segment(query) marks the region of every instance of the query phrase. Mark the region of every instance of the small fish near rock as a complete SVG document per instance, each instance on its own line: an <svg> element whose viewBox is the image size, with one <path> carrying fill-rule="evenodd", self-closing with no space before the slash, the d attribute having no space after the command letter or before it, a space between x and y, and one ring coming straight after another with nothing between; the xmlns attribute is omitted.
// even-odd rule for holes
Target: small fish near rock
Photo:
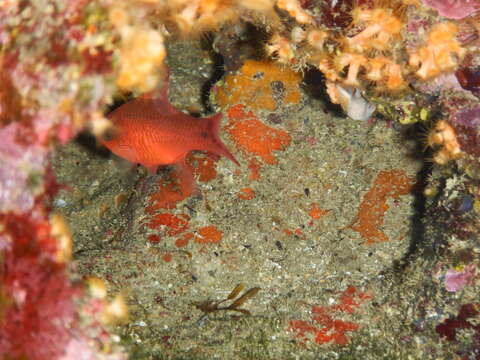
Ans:
<svg viewBox="0 0 480 360"><path fill-rule="evenodd" d="M331 82L327 82L327 92L333 104L339 104L348 116L354 120L364 121L369 119L375 110L375 106L366 100L363 96L361 91L357 88L344 86Z"/></svg>
<svg viewBox="0 0 480 360"><path fill-rule="evenodd" d="M158 166L176 164L185 169L185 157L189 152L194 150L205 151L226 157L239 166L239 163L222 142L219 135L222 114L218 114L205 118L199 119L183 113L170 104L168 98L168 77L159 93L148 93L122 105L108 115L114 126L111 136L105 136L100 142L115 154L134 163L138 163L144 166L152 173L156 173Z"/></svg>

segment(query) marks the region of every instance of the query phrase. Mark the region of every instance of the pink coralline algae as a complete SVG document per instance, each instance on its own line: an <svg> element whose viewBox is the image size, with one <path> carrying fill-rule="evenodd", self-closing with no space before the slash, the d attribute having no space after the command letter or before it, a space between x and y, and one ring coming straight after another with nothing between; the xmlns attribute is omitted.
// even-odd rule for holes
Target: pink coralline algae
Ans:
<svg viewBox="0 0 480 360"><path fill-rule="evenodd" d="M3 325L0 331L2 338L0 342L0 355L5 355L3 351L12 356L25 356L29 359L54 359L61 355L70 337L68 329L75 323L75 309L72 297L74 289L68 282L65 271L61 266L50 266L50 270L43 268L49 264L27 256L17 259L7 256L6 273L2 280L3 285L11 297L12 305L6 309Z"/></svg>
<svg viewBox="0 0 480 360"><path fill-rule="evenodd" d="M119 348L115 348L110 336L101 322L105 311L105 301L93 309L91 305L99 300L94 298L87 298L82 286L69 279L68 247L63 240L67 234L55 214L48 219L44 208L38 202L29 214L0 213L0 245L2 260L0 264L0 359L59 360L75 360L82 359L89 360L104 359L123 360L127 358ZM108 354L103 351L108 348Z"/></svg>
<svg viewBox="0 0 480 360"><path fill-rule="evenodd" d="M452 115L450 119L451 124L455 130L459 144L460 144L461 150L471 155L480 156L480 105L477 105L472 108L466 108L459 110Z"/></svg>
<svg viewBox="0 0 480 360"><path fill-rule="evenodd" d="M0 266L0 311L2 315L0 323L0 358L26 358L34 360L55 359L63 353L64 348L70 337L69 331L76 322L76 314L74 300L80 289L69 282L65 264L54 260L57 249L56 239L51 235L51 227L47 219L42 219L40 214L36 211L36 218L29 215L0 214L0 237L4 243L3 262Z"/></svg>
<svg viewBox="0 0 480 360"><path fill-rule="evenodd" d="M462 289L465 286L469 284L472 280L476 273L474 263L464 267L462 271L458 271L454 269L448 269L445 276L444 281L445 287L447 291L451 292L455 292Z"/></svg>
<svg viewBox="0 0 480 360"><path fill-rule="evenodd" d="M41 179L44 172L44 166L46 159L47 151L44 147L31 145L27 146L21 144L16 141L16 137L21 137L23 126L18 123L12 123L0 129L0 136L1 140L0 145L0 212L6 212L10 211L21 212L27 212L34 206L35 194L43 190L37 186L42 182L36 182L35 178Z"/></svg>
<svg viewBox="0 0 480 360"><path fill-rule="evenodd" d="M476 0L424 0L425 4L437 10L440 15L452 19L461 19L468 16L477 11L480 10L480 1Z"/></svg>

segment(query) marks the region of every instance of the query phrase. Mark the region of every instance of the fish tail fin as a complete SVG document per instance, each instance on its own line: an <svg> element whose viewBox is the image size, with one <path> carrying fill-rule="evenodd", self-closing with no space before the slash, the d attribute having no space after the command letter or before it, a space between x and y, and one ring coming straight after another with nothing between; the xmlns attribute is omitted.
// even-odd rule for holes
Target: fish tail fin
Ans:
<svg viewBox="0 0 480 360"><path fill-rule="evenodd" d="M222 114L218 114L206 119L208 122L208 131L211 136L212 140L210 146L207 150L223 156L229 159L237 165L240 165L234 156L228 149L225 145L220 138L220 130L221 124Z"/></svg>

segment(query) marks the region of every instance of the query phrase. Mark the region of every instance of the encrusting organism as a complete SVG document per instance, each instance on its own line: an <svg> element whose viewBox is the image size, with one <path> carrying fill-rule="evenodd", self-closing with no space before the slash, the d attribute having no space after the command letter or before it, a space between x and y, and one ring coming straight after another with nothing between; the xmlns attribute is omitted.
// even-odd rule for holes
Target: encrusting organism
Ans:
<svg viewBox="0 0 480 360"><path fill-rule="evenodd" d="M454 130L452 126L448 122L444 120L439 120L436 124L434 128L430 131L427 137L427 145L431 147L441 147L433 156L433 161L440 165L444 165L451 160L456 160L462 156L462 152L459 144Z"/></svg>
<svg viewBox="0 0 480 360"><path fill-rule="evenodd" d="M467 51L459 44L455 37L458 32L458 28L453 22L446 22L433 26L428 36L427 44L420 48L410 52L409 65L419 69L414 73L423 80L434 77L443 72L453 71L459 64L459 60L463 58Z"/></svg>

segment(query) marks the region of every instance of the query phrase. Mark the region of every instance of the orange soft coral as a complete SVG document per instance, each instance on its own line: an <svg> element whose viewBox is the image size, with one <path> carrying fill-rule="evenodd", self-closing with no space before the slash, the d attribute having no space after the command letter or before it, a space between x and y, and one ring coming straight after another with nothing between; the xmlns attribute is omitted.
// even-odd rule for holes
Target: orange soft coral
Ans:
<svg viewBox="0 0 480 360"><path fill-rule="evenodd" d="M257 11L262 13L267 16L273 16L273 0L238 0L234 1L228 0L174 0L166 1L156 0L157 7L165 13L170 14L171 18L183 35L187 34L198 33L214 29L227 22L235 22L244 11Z"/></svg>
<svg viewBox="0 0 480 360"><path fill-rule="evenodd" d="M464 57L466 50L460 46L459 42L455 38L458 31L457 26L451 22L445 22L433 26L428 37L427 44L416 51L410 53L409 65L416 68L419 67L415 74L423 80L434 77L443 72L453 71L457 66L460 59Z"/></svg>
<svg viewBox="0 0 480 360"><path fill-rule="evenodd" d="M440 165L444 165L450 161L460 158L462 154L455 132L452 126L448 122L444 120L439 120L436 124L434 128L430 131L427 137L427 145L431 147L440 147L440 149L435 153L433 157L433 161Z"/></svg>
<svg viewBox="0 0 480 360"><path fill-rule="evenodd" d="M386 57L382 56L378 56L368 61L366 65L367 71L365 75L367 79L378 83L381 82L385 83L386 89L392 91L400 90L404 88L406 83L403 78L401 69L400 65L397 64L391 60Z"/></svg>
<svg viewBox="0 0 480 360"><path fill-rule="evenodd" d="M120 35L121 41L119 68L117 76L117 84L120 88L129 90L134 89L144 92L151 90L157 83L160 77L160 70L166 55L163 35L158 31L148 26L148 24L140 25L137 18L141 17L142 13L141 9L136 13L132 14L126 2L118 2L110 9L109 18L110 22Z"/></svg>
<svg viewBox="0 0 480 360"><path fill-rule="evenodd" d="M117 84L120 88L129 89L136 88L144 92L150 90L156 85L159 78L157 71L162 64L166 54L162 35L157 31L146 28L145 29L137 28L125 27L122 36L123 44L121 52L120 70L117 79Z"/></svg>
<svg viewBox="0 0 480 360"><path fill-rule="evenodd" d="M265 48L268 55L272 55L276 54L278 58L278 62L285 64L291 63L295 63L295 56L294 49L292 45L288 39L277 34L275 34L268 43Z"/></svg>
<svg viewBox="0 0 480 360"><path fill-rule="evenodd" d="M297 0L278 0L277 3L278 8L287 11L298 23L303 24L312 23L312 18L300 5Z"/></svg>
<svg viewBox="0 0 480 360"><path fill-rule="evenodd" d="M344 83L350 86L360 86L360 83L358 79L358 75L361 68L365 66L367 62L367 58L363 55L351 53L343 53L335 59L335 66L338 73L341 73L344 69L344 68L348 67L347 78L345 79Z"/></svg>
<svg viewBox="0 0 480 360"><path fill-rule="evenodd" d="M359 24L365 26L364 30L352 37L348 39L349 46L354 50L362 52L370 49L383 50L387 49L390 45L392 38L400 33L403 25L400 19L393 14L391 9L379 8L374 9L356 9L353 13L353 23L357 25Z"/></svg>

